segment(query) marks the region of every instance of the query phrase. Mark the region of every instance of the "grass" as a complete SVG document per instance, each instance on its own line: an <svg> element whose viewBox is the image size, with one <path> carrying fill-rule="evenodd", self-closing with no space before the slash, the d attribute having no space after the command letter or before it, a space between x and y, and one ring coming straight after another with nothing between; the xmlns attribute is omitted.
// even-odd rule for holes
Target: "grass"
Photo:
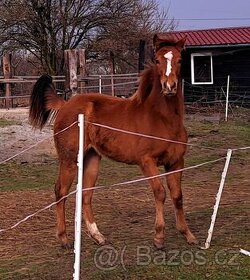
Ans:
<svg viewBox="0 0 250 280"><path fill-rule="evenodd" d="M151 264L142 266L135 265L128 268L124 272L121 268L116 270L116 273L112 272L98 272L94 273L94 277L89 279L103 280L108 279L112 280L119 279L129 279L133 280L142 279L146 280L155 279L167 279L190 280L203 280L201 279L226 280L230 279L233 280L239 280L248 279L249 275L248 267L249 263L246 258L233 251L227 255L222 252L217 252L213 250L208 253L203 251L183 251L179 253L179 258L177 257L173 261L164 256L158 257L162 264L157 264L157 258L151 258L152 262ZM185 260L183 259L184 253L190 258ZM228 263L232 260L231 264ZM233 258L237 258L234 261Z"/></svg>
<svg viewBox="0 0 250 280"><path fill-rule="evenodd" d="M135 185L125 188L97 191L94 198L94 207L97 220L101 229L113 243L109 244L116 255L112 255L113 265L105 264L105 257L108 261L110 251L106 251L108 247L99 247L84 234L82 240L82 246L81 271L82 279L92 280L126 280L147 280L156 279L201 280L205 279L220 280L243 280L250 278L250 258L239 253L239 246L249 250L249 198L246 194L249 188L249 152L241 151L233 154L221 205L217 219L211 248L205 251L189 246L175 229L174 224L174 216L169 199L166 203L167 242L165 251L155 251L152 245L154 214L154 203L151 189ZM60 248L54 236L55 226L54 209L48 210L29 220L17 229L6 234L0 234L0 280L7 280L36 279L43 280L64 280L72 278L74 257L73 251L65 251ZM58 170L58 164L56 160L48 157L45 163L27 163L19 164L14 161L0 166L1 196L9 198L0 204L0 228L11 225L21 218L46 205L53 195L53 188ZM250 129L248 124L241 121L231 121L227 123L215 124L207 122L189 121L187 125L191 142L198 145L203 145L215 148L221 147L225 150L210 150L190 147L186 157L186 167L226 155L227 147L249 146ZM187 217L196 234L201 238L202 243L206 237L211 217L215 194L218 188L224 164L223 162L205 166L201 168L184 172L183 181L185 196L189 206L187 213ZM98 184L107 186L140 177L141 173L138 167L117 163L103 159ZM67 204L67 217L69 233L73 239L74 211L74 198L69 198ZM102 252L104 267L97 263ZM139 251L144 248L149 251Z"/></svg>
<svg viewBox="0 0 250 280"><path fill-rule="evenodd" d="M39 164L33 164L25 163L21 164L13 162L6 164L2 165L0 170L0 174L1 180L0 187L1 191L13 191L17 190L38 189L47 189L52 187L56 179L58 167L57 166L58 164L56 160L51 160L47 162ZM7 173L10 176L6 176ZM43 175L46 174L46 176Z"/></svg>
<svg viewBox="0 0 250 280"><path fill-rule="evenodd" d="M124 182L142 175L138 166L128 165L121 163L115 162L104 158L101 162L100 174L99 177L98 184L102 185L106 185L108 186L117 183ZM126 172L120 172L124 169L126 169Z"/></svg>
<svg viewBox="0 0 250 280"><path fill-rule="evenodd" d="M219 124L205 121L197 122L198 121L187 122L186 126L190 136L191 142L193 138L200 138L200 144L206 147L216 148L220 149L221 148L234 148L243 146L249 144L250 127L247 122L243 122L242 120L235 120L233 121L223 122Z"/></svg>

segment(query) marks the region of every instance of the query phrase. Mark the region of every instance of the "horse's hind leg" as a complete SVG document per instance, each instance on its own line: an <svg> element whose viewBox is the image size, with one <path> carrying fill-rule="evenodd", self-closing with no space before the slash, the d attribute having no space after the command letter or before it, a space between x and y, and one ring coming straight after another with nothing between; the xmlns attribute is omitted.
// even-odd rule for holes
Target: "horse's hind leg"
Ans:
<svg viewBox="0 0 250 280"><path fill-rule="evenodd" d="M75 162L61 161L60 166L59 176L55 186L55 189L56 201L60 200L63 196L67 195L75 177L77 169L77 166ZM65 205L66 199L61 200L63 201L58 202L56 206L57 228L57 236L62 246L63 247L67 248L71 248L72 244L69 243L66 232L65 217Z"/></svg>
<svg viewBox="0 0 250 280"><path fill-rule="evenodd" d="M155 227L155 231L154 244L156 248L161 249L164 247L165 233L164 207L164 205L166 194L165 189L159 178L154 178L149 181L154 193L156 209ZM154 162L151 158L146 158L148 159L144 159L142 163L141 168L143 172L146 177L153 176L159 174L158 168Z"/></svg>
<svg viewBox="0 0 250 280"><path fill-rule="evenodd" d="M92 238L101 245L105 244L105 240L104 236L100 233L96 224L94 220L93 210L92 209L92 205L93 189L88 191L86 189L94 187L97 179L99 170L100 156L96 153L94 149L89 149L91 150L87 151L84 159L84 175L83 186L84 190L83 195L83 207L84 217L87 229Z"/></svg>
<svg viewBox="0 0 250 280"><path fill-rule="evenodd" d="M180 172L176 172L178 173L174 173L167 175L167 181L168 187L170 191L170 195L174 205L176 220L176 226L179 231L186 237L188 243L191 244L197 244L198 242L194 235L191 232L186 222L186 221L183 209L183 203L181 185L181 179L182 173ZM183 160L179 162L169 170L166 166L165 168L167 172L175 170L182 169L184 165Z"/></svg>

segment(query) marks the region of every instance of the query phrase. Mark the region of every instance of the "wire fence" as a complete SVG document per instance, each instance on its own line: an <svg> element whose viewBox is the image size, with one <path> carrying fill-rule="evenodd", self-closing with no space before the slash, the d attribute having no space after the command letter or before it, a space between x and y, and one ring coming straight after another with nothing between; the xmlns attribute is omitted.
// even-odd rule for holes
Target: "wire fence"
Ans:
<svg viewBox="0 0 250 280"><path fill-rule="evenodd" d="M227 86L227 77L223 77L222 80L225 80L224 84L218 85L194 85L184 80L184 95L185 103L189 112L205 112L210 113L214 112L217 113L221 113L225 112L227 104L227 93L228 95L228 104L230 113L234 114L235 109L240 108L250 108L250 82L248 77L237 78L237 85L233 78L230 78L230 82ZM243 83L238 84L240 79Z"/></svg>

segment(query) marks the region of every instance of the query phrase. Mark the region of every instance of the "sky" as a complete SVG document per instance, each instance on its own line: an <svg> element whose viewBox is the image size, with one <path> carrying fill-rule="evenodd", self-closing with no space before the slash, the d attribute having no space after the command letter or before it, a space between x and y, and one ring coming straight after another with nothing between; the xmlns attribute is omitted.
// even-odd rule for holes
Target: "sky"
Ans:
<svg viewBox="0 0 250 280"><path fill-rule="evenodd" d="M207 29L221 27L248 26L250 26L250 0L158 0L160 6L167 9L169 6L169 17L172 17L178 20L178 25L177 30Z"/></svg>

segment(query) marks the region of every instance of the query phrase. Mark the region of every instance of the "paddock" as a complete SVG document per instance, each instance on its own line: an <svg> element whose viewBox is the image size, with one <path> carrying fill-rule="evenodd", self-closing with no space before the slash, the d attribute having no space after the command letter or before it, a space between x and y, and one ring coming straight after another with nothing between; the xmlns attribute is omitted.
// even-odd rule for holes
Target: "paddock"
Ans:
<svg viewBox="0 0 250 280"><path fill-rule="evenodd" d="M110 161L105 159L102 164L98 185L107 187L94 192L94 208L99 226L108 238L110 243L103 247L98 246L86 233L85 225L82 229L81 270L81 279L234 279L249 279L249 257L239 253L240 249L250 250L249 234L250 226L249 217L250 211L249 174L250 161L249 150L238 150L233 152L220 205L210 249L201 251L200 246L204 246L225 160L184 171L183 178L184 207L189 225L200 242L198 246L189 246L175 228L175 219L169 195L165 204L166 229L166 249L157 252L152 245L153 228L155 212L153 204L154 198L147 182L136 183L119 187L109 187L114 184L142 177L140 171L135 167ZM27 124L27 110L19 111L0 110L1 132L1 161L33 145L30 150L1 165L0 220L0 228L5 229L54 201L54 183L58 167L53 144L51 126L46 127L45 132L36 132L35 139L27 140L33 132ZM54 206L21 223L14 229L0 233L0 279L60 279L71 279L73 274L74 250L64 250L58 245L55 235L55 221ZM202 115L186 115L185 122L189 135L189 142L196 145L189 147L184 166L194 166L201 163L215 160L225 156L227 148L235 148L249 146L249 134L248 111L241 111L227 122L217 121ZM74 219L75 195L68 197L67 215L68 231L72 241L74 236ZM18 134L18 127L23 132ZM37 143L45 138L45 142Z"/></svg>

